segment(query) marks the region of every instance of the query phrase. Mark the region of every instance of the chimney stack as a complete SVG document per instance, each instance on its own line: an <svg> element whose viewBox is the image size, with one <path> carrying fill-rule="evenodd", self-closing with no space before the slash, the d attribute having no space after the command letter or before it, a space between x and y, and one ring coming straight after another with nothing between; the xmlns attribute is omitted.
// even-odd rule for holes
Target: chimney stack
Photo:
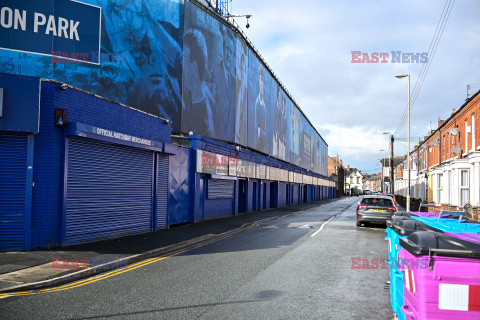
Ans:
<svg viewBox="0 0 480 320"><path fill-rule="evenodd" d="M452 108L452 116L456 111L456 109L454 108Z"/></svg>

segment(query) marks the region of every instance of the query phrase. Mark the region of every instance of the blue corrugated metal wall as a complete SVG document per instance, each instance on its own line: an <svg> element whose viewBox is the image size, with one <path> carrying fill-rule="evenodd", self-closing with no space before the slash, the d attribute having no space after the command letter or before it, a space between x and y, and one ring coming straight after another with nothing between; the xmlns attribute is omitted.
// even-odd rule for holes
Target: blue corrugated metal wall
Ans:
<svg viewBox="0 0 480 320"><path fill-rule="evenodd" d="M154 164L153 152L94 140L78 138L71 138L68 142L68 170L65 211L65 244L68 245L88 242L123 235L150 231L152 223L153 203L152 197Z"/></svg>
<svg viewBox="0 0 480 320"><path fill-rule="evenodd" d="M265 191L265 198L266 200L264 205L265 209L271 208L270 207L270 184L267 180L264 184Z"/></svg>
<svg viewBox="0 0 480 320"><path fill-rule="evenodd" d="M247 185L247 212L252 211L253 209L253 196L254 198L253 189L253 180L248 180Z"/></svg>
<svg viewBox="0 0 480 320"><path fill-rule="evenodd" d="M156 207L156 225L151 226L155 229L165 229L168 225L168 218L169 178L169 155L159 153L156 155L157 159L157 165L156 172L157 170L156 193L155 205Z"/></svg>
<svg viewBox="0 0 480 320"><path fill-rule="evenodd" d="M286 195L287 197L286 191L287 193L286 183L282 182L279 182L278 187L278 207L283 206L287 204L287 200Z"/></svg>
<svg viewBox="0 0 480 320"><path fill-rule="evenodd" d="M291 204L298 204L299 202L299 185L297 184L293 184L292 193L293 191L293 203Z"/></svg>
<svg viewBox="0 0 480 320"><path fill-rule="evenodd" d="M190 157L190 149L182 148L176 148L176 154L170 157L169 195L168 216L168 224L173 225L190 221L190 177L189 169Z"/></svg>
<svg viewBox="0 0 480 320"><path fill-rule="evenodd" d="M26 212L30 206L31 196L27 194L28 190L27 185L28 149L28 136L0 133L0 216L0 251L22 250L29 246L25 244L25 237L31 238L25 232L30 232L29 228L25 228L25 223L29 223L29 214Z"/></svg>

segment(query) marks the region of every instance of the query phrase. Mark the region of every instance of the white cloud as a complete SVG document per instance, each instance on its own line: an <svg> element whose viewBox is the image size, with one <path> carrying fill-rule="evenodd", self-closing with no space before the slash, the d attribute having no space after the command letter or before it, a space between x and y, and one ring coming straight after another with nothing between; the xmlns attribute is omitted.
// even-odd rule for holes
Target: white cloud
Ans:
<svg viewBox="0 0 480 320"><path fill-rule="evenodd" d="M406 107L407 95L407 81L394 79L395 73L411 73L413 89L422 64L352 64L350 51L357 50L368 52L387 52L398 50L405 52L427 52L444 5L444 1L426 0L421 2L414 0L381 2L372 0L368 1L343 0L339 1L315 0L296 1L258 0L238 0L233 2L233 14L253 14L250 28L244 30L300 106L328 143L331 156L338 152L344 163L357 167L370 166L381 157L379 150L385 147L386 139L382 132L395 129ZM480 25L478 21L480 2L473 0L456 1L426 79L412 111L412 141L418 141L418 137L426 135L432 121L434 128L438 117L445 118L449 116L453 107L457 108L463 104L466 94L466 84L480 83ZM406 142L400 142L395 146L399 153L406 151ZM407 137L405 125L396 137Z"/></svg>

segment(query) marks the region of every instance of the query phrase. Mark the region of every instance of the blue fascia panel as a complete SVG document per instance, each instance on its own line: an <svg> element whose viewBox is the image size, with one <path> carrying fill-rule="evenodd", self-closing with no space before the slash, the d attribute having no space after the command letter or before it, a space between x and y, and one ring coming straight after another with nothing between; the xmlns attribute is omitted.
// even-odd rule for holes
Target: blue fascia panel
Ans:
<svg viewBox="0 0 480 320"><path fill-rule="evenodd" d="M164 144L163 142L146 139L135 137L121 133L115 132L101 128L76 122L72 122L68 124L67 133L66 131L67 136L79 136L123 145L155 151L160 152L164 152ZM143 141L146 143L138 143L133 141ZM115 138L117 137L124 137L122 138Z"/></svg>

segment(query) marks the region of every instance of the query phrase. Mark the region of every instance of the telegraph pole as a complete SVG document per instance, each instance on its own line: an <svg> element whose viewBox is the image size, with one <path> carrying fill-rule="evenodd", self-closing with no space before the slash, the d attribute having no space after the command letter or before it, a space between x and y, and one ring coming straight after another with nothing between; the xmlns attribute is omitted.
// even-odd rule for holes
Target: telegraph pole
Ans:
<svg viewBox="0 0 480 320"><path fill-rule="evenodd" d="M395 194L394 180L394 171L393 167L394 163L394 137L395 136L391 135L391 144L390 167L390 177L391 193L394 194Z"/></svg>

